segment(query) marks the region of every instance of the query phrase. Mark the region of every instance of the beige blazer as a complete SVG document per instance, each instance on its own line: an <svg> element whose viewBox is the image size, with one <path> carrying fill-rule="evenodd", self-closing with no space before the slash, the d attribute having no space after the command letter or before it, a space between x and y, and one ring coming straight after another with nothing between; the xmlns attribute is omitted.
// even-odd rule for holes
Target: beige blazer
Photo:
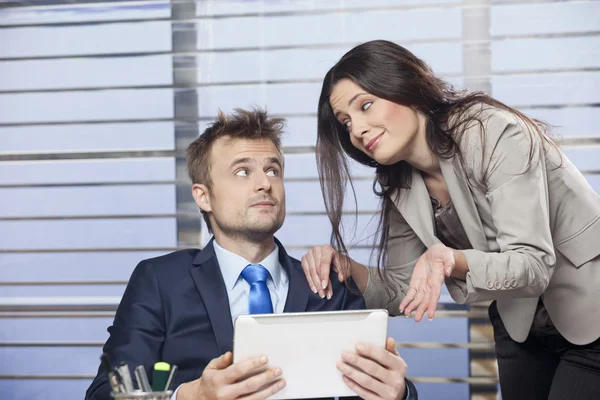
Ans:
<svg viewBox="0 0 600 400"><path fill-rule="evenodd" d="M478 124L467 128L459 144L462 160L458 157L448 160L440 160L441 169L456 211L473 248L464 251L470 270L465 281L452 278L446 279L446 284L453 299L459 304L496 300L499 312L509 334L516 342L524 342L530 330L539 295L543 300L549 315L560 333L573 344L588 344L600 336L600 197L571 162L563 155L563 167L557 168L560 153L553 151L543 153L541 138L533 136L533 161L527 169L531 138L524 123L505 111L494 109L484 111L485 134ZM434 218L428 192L419 171L414 170L410 189L397 190L393 198L397 208L392 215L389 234L387 276L396 290L395 294L387 291L375 268L370 270L370 278L364 295L369 308L386 308L393 315L399 315L398 306L407 291L415 261L431 246L439 241L434 234Z"/></svg>

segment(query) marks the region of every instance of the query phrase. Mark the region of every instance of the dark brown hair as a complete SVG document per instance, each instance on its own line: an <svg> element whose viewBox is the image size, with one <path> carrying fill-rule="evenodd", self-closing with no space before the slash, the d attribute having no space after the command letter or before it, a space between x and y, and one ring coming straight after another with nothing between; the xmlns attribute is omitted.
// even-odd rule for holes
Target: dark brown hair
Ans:
<svg viewBox="0 0 600 400"><path fill-rule="evenodd" d="M530 118L516 110L480 92L470 93L456 90L434 74L427 64L403 47L392 42L379 40L364 43L347 52L325 75L318 105L318 129L316 153L320 182L327 213L332 225L331 245L344 255L348 253L342 237L342 213L347 181L354 192L346 155L364 165L375 168L376 174L373 190L381 198L381 211L378 231L374 242L378 245L377 266L381 269L387 262L387 247L390 218L394 205L391 196L396 189L410 187L412 168L405 160L392 165L381 165L353 146L347 130L335 117L330 104L330 96L335 85L342 79L349 79L369 93L383 99L412 108L426 116L426 140L433 153L441 158L450 158L460 154L457 144L462 132L474 122L483 126L480 113L486 108L493 107L508 111L526 123L532 135L541 135L543 141L555 146L546 135L547 125L537 120ZM530 151L530 163L534 152L533 141ZM381 183L381 190L376 188Z"/></svg>
<svg viewBox="0 0 600 400"><path fill-rule="evenodd" d="M219 138L228 137L236 139L270 139L281 153L281 135L285 126L285 118L269 118L266 111L259 108L253 108L251 111L237 108L234 113L228 115L219 110L218 119L214 122L196 139L188 146L186 153L186 161L189 176L193 184L204 184L210 189L212 185L210 174L211 168L210 156L213 143ZM212 228L208 214L201 210L203 217L208 229L212 234Z"/></svg>

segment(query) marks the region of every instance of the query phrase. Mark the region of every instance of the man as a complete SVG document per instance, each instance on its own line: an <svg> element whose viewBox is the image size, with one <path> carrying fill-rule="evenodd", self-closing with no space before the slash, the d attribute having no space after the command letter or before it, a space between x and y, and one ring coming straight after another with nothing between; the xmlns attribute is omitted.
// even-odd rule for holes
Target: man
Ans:
<svg viewBox="0 0 600 400"><path fill-rule="evenodd" d="M258 374L254 373L268 361L262 357L232 364L233 321L239 314L256 313L360 309L365 307L363 299L334 279L333 297L327 300L312 292L303 274L300 262L288 256L281 243L274 238L274 233L282 226L285 215L285 195L283 182L284 160L281 150L280 136L284 123L282 119L267 118L266 112L239 110L229 117L220 112L217 121L188 147L187 166L193 183L192 194L214 239L202 250L190 249L143 261L134 270L119 306L104 349L113 363L125 362L132 368L142 364L149 373L155 362L164 361L180 367L174 379L174 400L247 398L253 400L265 399L283 388L285 383L278 368L271 368ZM404 376L407 366L397 353L392 339L388 339L387 350L370 347L345 356L337 363L348 385L362 397L398 399L416 398L416 389ZM111 396L106 374L101 368L85 395L88 400L110 400Z"/></svg>

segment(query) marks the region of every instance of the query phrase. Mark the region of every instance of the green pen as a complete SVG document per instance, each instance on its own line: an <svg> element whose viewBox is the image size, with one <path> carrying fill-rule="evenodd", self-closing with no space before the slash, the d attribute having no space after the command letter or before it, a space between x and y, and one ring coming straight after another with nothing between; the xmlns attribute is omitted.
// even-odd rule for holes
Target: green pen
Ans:
<svg viewBox="0 0 600 400"><path fill-rule="evenodd" d="M163 392L165 389L171 367L168 363L164 362L158 362L154 364L152 380L152 390L155 392Z"/></svg>

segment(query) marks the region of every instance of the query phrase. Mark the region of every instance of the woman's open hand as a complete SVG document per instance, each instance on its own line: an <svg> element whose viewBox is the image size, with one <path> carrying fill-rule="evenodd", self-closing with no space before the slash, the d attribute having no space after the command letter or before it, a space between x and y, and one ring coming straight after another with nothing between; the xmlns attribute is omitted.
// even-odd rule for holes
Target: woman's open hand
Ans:
<svg viewBox="0 0 600 400"><path fill-rule="evenodd" d="M413 271L408 292L402 301L399 307L400 312L409 317L412 311L416 310L415 317L415 321L419 322L426 311L429 319L433 319L440 296L441 290L445 277L450 275L455 264L453 250L440 243L438 243L429 248L418 260Z"/></svg>

